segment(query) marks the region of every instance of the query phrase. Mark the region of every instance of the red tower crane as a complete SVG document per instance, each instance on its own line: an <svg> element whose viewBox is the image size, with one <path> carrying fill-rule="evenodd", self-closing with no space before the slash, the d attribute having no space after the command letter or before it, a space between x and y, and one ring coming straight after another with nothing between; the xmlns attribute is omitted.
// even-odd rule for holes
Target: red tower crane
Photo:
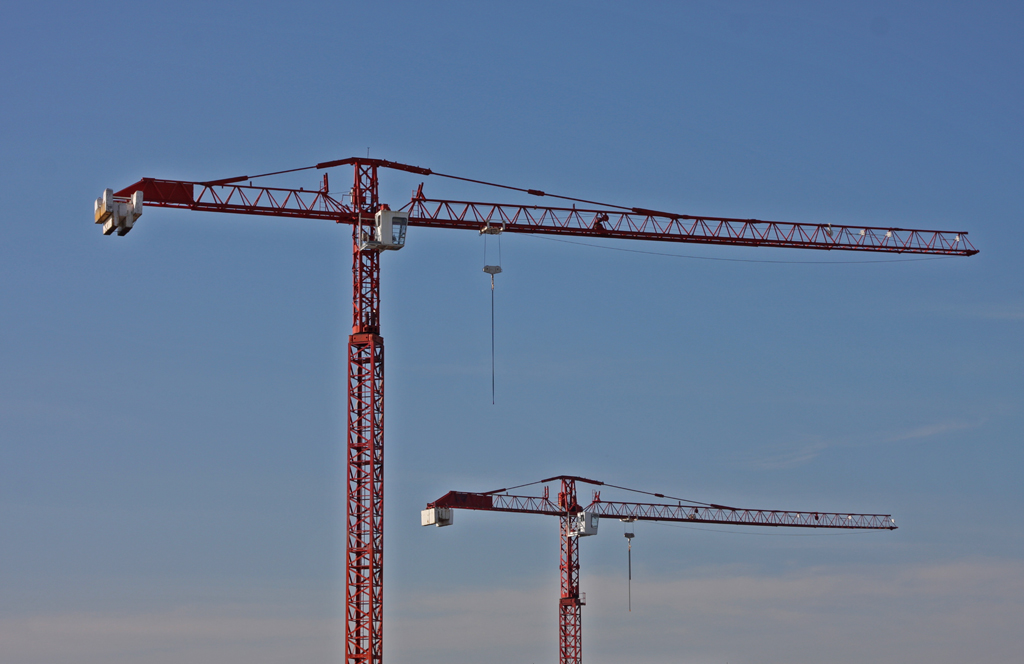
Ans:
<svg viewBox="0 0 1024 664"><path fill-rule="evenodd" d="M605 487L604 482L573 476L557 476L531 484L545 484L542 496L509 495L506 488L484 493L450 492L428 505L422 514L421 525L449 526L453 523L452 509L460 509L547 515L560 517L560 537L559 664L580 664L582 660L582 634L581 609L587 600L579 585L579 538L597 534L600 519L610 517L625 521L649 521L779 527L859 529L864 530L895 530L897 526L890 514L828 513L735 508L680 499L675 504L602 501L599 491L595 491L592 503L582 508L577 499L576 482ZM560 489L556 503L550 500L547 482L560 481ZM647 494L669 499L664 494Z"/></svg>
<svg viewBox="0 0 1024 664"><path fill-rule="evenodd" d="M191 181L145 178L116 192L108 189L95 202L95 220L106 234L126 235L143 212L143 206L330 221L353 226L353 325L349 338L348 371L346 593L346 663L351 664L380 664L382 659L383 470L383 409L384 347L380 324L380 253L403 247L407 226L681 242L711 244L965 256L977 253L964 233L886 227L796 223L684 215L641 208L611 205L437 173L425 168L372 158L349 158L286 171L205 181ZM426 198L421 185L408 204L394 211L378 200L378 172L381 168L466 181L571 202L569 207L501 204ZM354 173L352 187L344 195L332 196L326 176L313 190L254 186L251 181L260 177L350 165Z"/></svg>

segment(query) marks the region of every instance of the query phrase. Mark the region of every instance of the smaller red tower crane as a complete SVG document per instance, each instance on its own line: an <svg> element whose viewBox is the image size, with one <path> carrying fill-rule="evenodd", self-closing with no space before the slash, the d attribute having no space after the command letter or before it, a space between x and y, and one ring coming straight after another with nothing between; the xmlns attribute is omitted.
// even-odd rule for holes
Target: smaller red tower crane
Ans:
<svg viewBox="0 0 1024 664"><path fill-rule="evenodd" d="M582 637L581 608L586 602L586 597L579 587L579 538L597 534L600 519L611 517L627 522L642 521L675 522L752 526L870 530L894 530L898 527L890 514L832 513L735 508L630 489L580 477L564 475L510 488L515 489L538 484L545 484L542 496L511 495L506 488L483 493L451 491L427 505L421 516L421 525L449 526L453 524L453 509L460 509L549 515L559 517L560 543L559 664L582 664ZM664 499L675 500L677 504L602 501L599 491L594 491L592 503L583 508L577 500L576 482L642 493ZM557 502L550 499L548 482L560 482Z"/></svg>

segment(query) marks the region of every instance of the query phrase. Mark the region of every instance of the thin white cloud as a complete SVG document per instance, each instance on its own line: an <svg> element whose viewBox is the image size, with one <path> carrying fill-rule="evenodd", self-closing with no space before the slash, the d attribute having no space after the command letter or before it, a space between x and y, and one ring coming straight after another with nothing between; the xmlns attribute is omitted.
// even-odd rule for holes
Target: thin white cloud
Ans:
<svg viewBox="0 0 1024 664"><path fill-rule="evenodd" d="M813 460L825 450L836 445L825 442L820 442L802 445L797 445L787 448L783 448L774 452L753 460L755 466L765 469L783 469L802 465Z"/></svg>
<svg viewBox="0 0 1024 664"><path fill-rule="evenodd" d="M952 431L976 428L984 424L983 420L967 421L960 420L956 421L949 421L926 425L894 433L884 438L884 442L899 442L927 438L943 434Z"/></svg>
<svg viewBox="0 0 1024 664"><path fill-rule="evenodd" d="M397 607L392 607L386 639L397 662L449 662L552 661L557 659L550 645L557 634L550 609L558 597L552 598L552 587L533 583L528 587L411 594L400 599Z"/></svg>
<svg viewBox="0 0 1024 664"><path fill-rule="evenodd" d="M588 664L676 662L755 662L766 664L897 662L904 664L950 664L1012 661L1024 648L1024 564L1019 561L982 561L929 566L858 569L825 568L775 576L714 569L690 577L633 583L633 612L626 612L625 579L584 575L582 585L589 599L584 611L584 654ZM455 591L408 599L416 611L401 611L394 624L396 661L423 664L466 664L483 661L498 664L555 660L557 589L552 585L542 592L503 588L488 593Z"/></svg>
<svg viewBox="0 0 1024 664"><path fill-rule="evenodd" d="M1024 320L1024 302L992 302L986 303L975 302L971 303L947 303L927 305L922 308L924 312L967 318L990 320L1015 321Z"/></svg>
<svg viewBox="0 0 1024 664"><path fill-rule="evenodd" d="M798 466L811 461L828 449L843 448L860 448L878 445L920 440L938 436L953 431L973 429L982 426L986 420L949 420L896 431L878 433L860 438L834 439L817 439L811 442L805 442L779 446L750 460L752 465L765 469L782 469Z"/></svg>
<svg viewBox="0 0 1024 664"><path fill-rule="evenodd" d="M185 662L218 662L222 664L256 664L262 662L305 661L334 661L337 653L337 622L325 617L307 618L274 615L272 607L224 605L181 607L173 610L132 613L100 612L76 612L0 618L0 660L7 664L100 664L167 664Z"/></svg>
<svg viewBox="0 0 1024 664"><path fill-rule="evenodd" d="M678 662L690 663L829 664L953 664L1015 661L1024 648L1024 560L984 560L915 566L824 567L791 573L763 574L733 567L709 567L670 577L633 582L633 611L626 612L625 578L584 574L581 585L589 600L584 610L584 651L587 664ZM193 605L158 611L85 611L18 616L9 613L0 619L0 660L5 664L257 664L340 661L341 621L330 615L295 616L294 609L266 603ZM389 664L517 664L556 660L557 585L552 575L531 584L433 592L403 590L392 595L386 607L385 657Z"/></svg>

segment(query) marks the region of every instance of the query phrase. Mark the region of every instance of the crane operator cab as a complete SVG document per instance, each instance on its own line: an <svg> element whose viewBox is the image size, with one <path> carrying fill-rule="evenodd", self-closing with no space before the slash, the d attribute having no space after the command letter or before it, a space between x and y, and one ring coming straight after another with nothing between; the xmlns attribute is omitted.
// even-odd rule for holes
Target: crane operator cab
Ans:
<svg viewBox="0 0 1024 664"><path fill-rule="evenodd" d="M600 515L593 512L582 511L577 514L570 526L570 537L582 537L596 535L598 531Z"/></svg>
<svg viewBox="0 0 1024 664"><path fill-rule="evenodd" d="M387 210L380 210L375 215L375 228L373 238L364 237L360 245L360 250L397 250L404 247L408 222L408 212Z"/></svg>

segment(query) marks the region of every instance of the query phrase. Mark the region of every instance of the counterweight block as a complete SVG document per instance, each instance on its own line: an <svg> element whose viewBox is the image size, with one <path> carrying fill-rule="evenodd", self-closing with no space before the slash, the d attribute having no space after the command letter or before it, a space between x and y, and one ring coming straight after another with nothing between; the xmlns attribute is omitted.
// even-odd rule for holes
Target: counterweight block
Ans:
<svg viewBox="0 0 1024 664"><path fill-rule="evenodd" d="M116 231L117 235L124 236L131 230L135 221L143 214L143 191L136 191L126 200L115 199L112 189L107 188L95 202L94 207L94 219L96 224L102 224L102 231L104 235L110 235Z"/></svg>

